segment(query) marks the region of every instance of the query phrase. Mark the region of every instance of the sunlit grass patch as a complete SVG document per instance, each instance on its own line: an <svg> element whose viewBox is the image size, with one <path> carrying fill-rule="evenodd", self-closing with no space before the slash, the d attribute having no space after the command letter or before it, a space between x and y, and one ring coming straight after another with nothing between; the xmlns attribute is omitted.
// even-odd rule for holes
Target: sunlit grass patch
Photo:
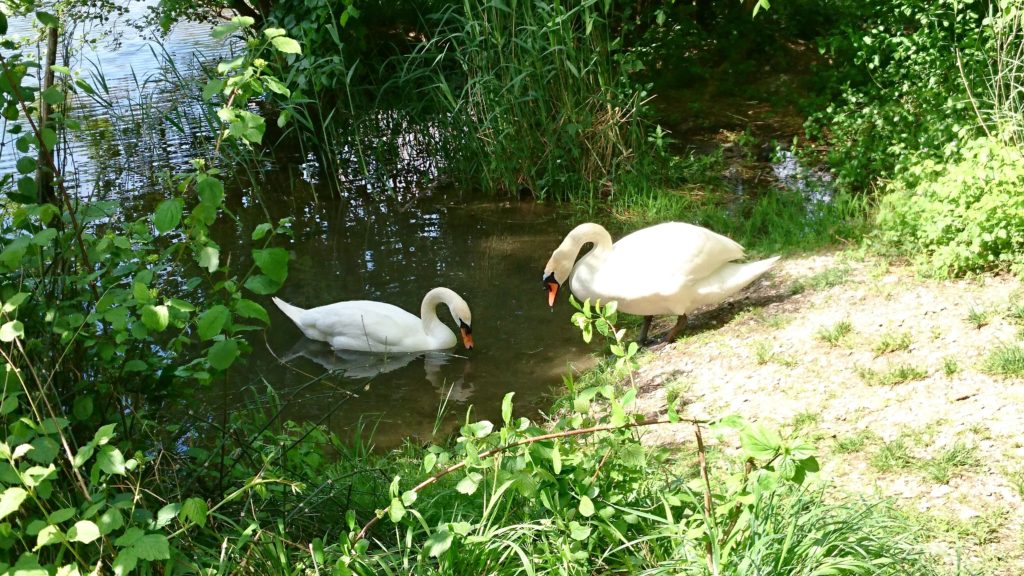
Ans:
<svg viewBox="0 0 1024 576"><path fill-rule="evenodd" d="M1024 376L1024 347L1018 344L1011 344L1007 343L999 346L991 351L984 361L982 368L985 372L996 375L1020 377Z"/></svg>
<svg viewBox="0 0 1024 576"><path fill-rule="evenodd" d="M913 341L910 333L905 331L890 331L883 334L873 347L873 351L879 355L885 354L891 352L909 349Z"/></svg>
<svg viewBox="0 0 1024 576"><path fill-rule="evenodd" d="M816 337L820 340L834 347L839 345L845 337L853 332L853 325L847 320L842 320L828 327L822 326L816 333Z"/></svg>
<svg viewBox="0 0 1024 576"><path fill-rule="evenodd" d="M883 386L890 386L894 385L922 379L928 376L928 371L919 367L903 363L905 364L890 365L885 371L878 371L868 367L856 366L856 371L859 377L868 385Z"/></svg>
<svg viewBox="0 0 1024 576"><path fill-rule="evenodd" d="M879 438L871 429L865 428L853 434L842 436L836 438L833 447L833 451L840 454L848 454L862 451L872 442Z"/></svg>

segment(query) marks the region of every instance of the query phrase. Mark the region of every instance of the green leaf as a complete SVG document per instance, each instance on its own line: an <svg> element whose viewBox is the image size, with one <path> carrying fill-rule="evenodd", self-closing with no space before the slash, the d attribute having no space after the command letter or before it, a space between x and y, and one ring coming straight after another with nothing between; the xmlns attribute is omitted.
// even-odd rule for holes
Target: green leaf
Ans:
<svg viewBox="0 0 1024 576"><path fill-rule="evenodd" d="M64 539L64 535L57 526L52 525L48 525L41 530L37 535L36 544L32 551L36 551L45 546L62 542Z"/></svg>
<svg viewBox="0 0 1024 576"><path fill-rule="evenodd" d="M46 228L34 234L31 243L37 246L44 246L50 243L58 235L58 231L54 228Z"/></svg>
<svg viewBox="0 0 1024 576"><path fill-rule="evenodd" d="M59 22L57 18L53 15L47 12L43 11L36 11L36 16L40 23L47 27L59 28Z"/></svg>
<svg viewBox="0 0 1024 576"><path fill-rule="evenodd" d="M580 502L578 508L581 515L585 517L589 517L593 515L595 511L594 505L592 501L588 496L585 495L581 497Z"/></svg>
<svg viewBox="0 0 1024 576"><path fill-rule="evenodd" d="M37 167L37 162L32 156L21 156L16 163L16 167L19 173L27 175L35 172Z"/></svg>
<svg viewBox="0 0 1024 576"><path fill-rule="evenodd" d="M197 331L201 340L209 340L220 334L224 326L229 319L231 314L227 307L217 304L199 316L197 324Z"/></svg>
<svg viewBox="0 0 1024 576"><path fill-rule="evenodd" d="M282 285L282 283L262 274L256 274L249 277L244 284L244 287L257 294L264 295L274 294Z"/></svg>
<svg viewBox="0 0 1024 576"><path fill-rule="evenodd" d="M102 534L106 535L123 527L124 523L120 511L114 508L108 508L98 517L97 524Z"/></svg>
<svg viewBox="0 0 1024 576"><path fill-rule="evenodd" d="M418 496L417 491L409 490L404 492L401 497L402 501L405 506L411 506L417 500Z"/></svg>
<svg viewBox="0 0 1024 576"><path fill-rule="evenodd" d="M214 177L203 177L197 182L196 189L201 202L215 208L220 207L224 197L224 186L222 182Z"/></svg>
<svg viewBox="0 0 1024 576"><path fill-rule="evenodd" d="M48 436L40 436L33 440L31 444L33 449L29 452L28 457L32 460L40 464L49 464L55 459L59 452L59 446L57 442Z"/></svg>
<svg viewBox="0 0 1024 576"><path fill-rule="evenodd" d="M18 510L29 493L21 487L8 487L0 496L0 519L4 518L10 514Z"/></svg>
<svg viewBox="0 0 1024 576"><path fill-rule="evenodd" d="M148 370L148 365L143 361L139 359L133 359L128 361L124 364L122 368L122 372L126 373L133 372L143 372Z"/></svg>
<svg viewBox="0 0 1024 576"><path fill-rule="evenodd" d="M159 235L178 227L181 220L183 209L183 201L179 198L165 200L158 205L153 216L153 223Z"/></svg>
<svg viewBox="0 0 1024 576"><path fill-rule="evenodd" d="M226 83L224 79L216 78L209 81L204 87L202 93L202 97L204 101L211 101L215 95L219 94L224 88Z"/></svg>
<svg viewBox="0 0 1024 576"><path fill-rule="evenodd" d="M113 571L115 576L125 576L131 573L137 565L138 557L132 549L128 549L126 550L121 550L117 555L112 565Z"/></svg>
<svg viewBox="0 0 1024 576"><path fill-rule="evenodd" d="M264 274L275 281L284 282L287 277L287 268L289 257L288 251L282 248L269 248L265 249L258 249L252 251L255 263Z"/></svg>
<svg viewBox="0 0 1024 576"><path fill-rule="evenodd" d="M8 28L8 21L6 15L2 12L0 12L0 36L7 34Z"/></svg>
<svg viewBox="0 0 1024 576"><path fill-rule="evenodd" d="M270 76L263 77L264 84L270 91L287 97L291 95L291 91L281 82L277 79Z"/></svg>
<svg viewBox="0 0 1024 576"><path fill-rule="evenodd" d="M272 225L269 223L261 223L256 227L252 233L251 237L254 241L262 239L266 234L268 232L272 229Z"/></svg>
<svg viewBox="0 0 1024 576"><path fill-rule="evenodd" d="M470 495L476 491L480 482L483 478L481 474L476 472L470 472L457 484L456 489L459 492L463 494Z"/></svg>
<svg viewBox="0 0 1024 576"><path fill-rule="evenodd" d="M301 47L298 42L285 36L276 36L271 39L272 44L278 51L289 54L301 54Z"/></svg>
<svg viewBox="0 0 1024 576"><path fill-rule="evenodd" d="M19 197L27 202L35 202L38 188L34 177L30 176L23 176L17 180L16 185Z"/></svg>
<svg viewBox="0 0 1024 576"><path fill-rule="evenodd" d="M85 464L95 453L95 445L92 443L88 443L80 448L75 455L72 463L74 468L79 468Z"/></svg>
<svg viewBox="0 0 1024 576"><path fill-rule="evenodd" d="M47 522L51 524L58 524L66 521L73 517L77 511L76 508L71 507L57 510L51 513L47 518Z"/></svg>
<svg viewBox="0 0 1024 576"><path fill-rule="evenodd" d="M217 270L219 266L219 248L212 246L204 246L199 253L199 265L207 269L207 271L211 274Z"/></svg>
<svg viewBox="0 0 1024 576"><path fill-rule="evenodd" d="M483 420L465 425L460 430L463 436L470 438L483 438L490 434L494 428L493 424L487 420Z"/></svg>
<svg viewBox="0 0 1024 576"><path fill-rule="evenodd" d="M11 342L18 338L24 338L24 326L22 322L17 320L11 320L0 326L0 341L5 342Z"/></svg>
<svg viewBox="0 0 1024 576"><path fill-rule="evenodd" d="M143 324L148 328L156 332L164 331L169 323L169 311L166 305L154 306L148 304L142 308L141 316Z"/></svg>
<svg viewBox="0 0 1024 576"><path fill-rule="evenodd" d="M769 459L773 457L778 453L782 446L782 440L778 433L760 424L750 424L740 432L740 436L741 446L748 456L757 459Z"/></svg>
<svg viewBox="0 0 1024 576"><path fill-rule="evenodd" d="M95 433L92 442L100 446L107 444L111 440L115 437L116 424L107 424L100 427Z"/></svg>
<svg viewBox="0 0 1024 576"><path fill-rule="evenodd" d="M406 510L400 498L394 496L388 509L389 517L392 522L397 523L405 516Z"/></svg>
<svg viewBox="0 0 1024 576"><path fill-rule="evenodd" d="M52 129L47 127L41 128L40 134L43 144L47 149L52 151L57 142L58 138L56 132Z"/></svg>
<svg viewBox="0 0 1024 576"><path fill-rule="evenodd" d="M94 407L92 396L82 395L75 398L72 408L72 414L76 420L81 421L87 420L92 415Z"/></svg>
<svg viewBox="0 0 1024 576"><path fill-rule="evenodd" d="M434 557L439 557L450 548L453 540L453 534L447 531L439 531L432 534L425 543L429 556Z"/></svg>
<svg viewBox="0 0 1024 576"><path fill-rule="evenodd" d="M19 292L10 297L3 305L0 309L3 313L9 313L16 309L31 295L26 292Z"/></svg>
<svg viewBox="0 0 1024 576"><path fill-rule="evenodd" d="M516 392L509 392L503 397L502 406L502 416L504 424L507 426L511 425L512 411L512 399Z"/></svg>
<svg viewBox="0 0 1024 576"><path fill-rule="evenodd" d="M65 100L65 94L57 87L52 86L43 91L41 95L43 100L48 104L53 105L62 104Z"/></svg>
<svg viewBox="0 0 1024 576"><path fill-rule="evenodd" d="M437 460L437 455L431 452L426 455L423 463L424 473L429 473L433 469L436 464Z"/></svg>
<svg viewBox="0 0 1024 576"><path fill-rule="evenodd" d="M181 508L181 505L177 503L171 503L164 506L157 512L153 527L153 528L158 529L162 528L176 518Z"/></svg>
<svg viewBox="0 0 1024 576"><path fill-rule="evenodd" d="M266 28L263 32L268 39L272 39L276 37L286 35L286 30L279 28Z"/></svg>
<svg viewBox="0 0 1024 576"><path fill-rule="evenodd" d="M557 440L554 443L551 455L552 463L552 469L555 475L559 475L561 472L561 466L562 468L561 459L559 444Z"/></svg>
<svg viewBox="0 0 1024 576"><path fill-rule="evenodd" d="M126 475L126 470L125 461L121 451L112 446L108 445L101 449L97 457L97 464L102 471L112 475Z"/></svg>
<svg viewBox="0 0 1024 576"><path fill-rule="evenodd" d="M269 316L265 308L259 304L251 300L245 299L240 299L234 303L234 309L235 313L244 318L252 318L257 319L268 325L270 324Z"/></svg>
<svg viewBox="0 0 1024 576"><path fill-rule="evenodd" d="M577 541L584 541L589 537L592 531L592 528L588 526L584 526L575 521L571 521L569 524L571 538Z"/></svg>
<svg viewBox="0 0 1024 576"><path fill-rule="evenodd" d="M101 537L100 529L98 525L91 521L87 520L82 520L75 523L68 532L67 536L70 541L75 541L87 544L92 542Z"/></svg>
<svg viewBox="0 0 1024 576"><path fill-rule="evenodd" d="M140 528L133 526L127 529L118 538L114 540L114 546L121 548L129 548L145 535L145 532Z"/></svg>
<svg viewBox="0 0 1024 576"><path fill-rule="evenodd" d="M211 367L220 370L227 370L239 355L239 351L237 341L233 339L227 339L215 343L208 351L207 355L207 359Z"/></svg>
<svg viewBox="0 0 1024 576"><path fill-rule="evenodd" d="M205 526L208 512L208 507L205 501L199 498L192 497L185 500L178 514L179 519L183 522L193 522L201 527Z"/></svg>

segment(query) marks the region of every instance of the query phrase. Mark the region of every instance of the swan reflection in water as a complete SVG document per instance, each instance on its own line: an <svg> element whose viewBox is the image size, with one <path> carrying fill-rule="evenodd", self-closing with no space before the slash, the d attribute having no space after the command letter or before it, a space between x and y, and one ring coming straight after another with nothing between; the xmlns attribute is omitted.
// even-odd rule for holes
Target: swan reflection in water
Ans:
<svg viewBox="0 0 1024 576"><path fill-rule="evenodd" d="M301 337L290 350L279 359L285 364L299 357L304 357L315 362L328 371L352 380L369 380L383 374L403 368L419 358L423 359L426 379L438 393L449 402L464 403L471 398L475 390L475 384L465 382L469 369L469 361L465 361L462 372L453 382L447 382L441 369L455 360L461 360L465 358L445 351L430 351L381 353L347 350L335 350L325 343Z"/></svg>

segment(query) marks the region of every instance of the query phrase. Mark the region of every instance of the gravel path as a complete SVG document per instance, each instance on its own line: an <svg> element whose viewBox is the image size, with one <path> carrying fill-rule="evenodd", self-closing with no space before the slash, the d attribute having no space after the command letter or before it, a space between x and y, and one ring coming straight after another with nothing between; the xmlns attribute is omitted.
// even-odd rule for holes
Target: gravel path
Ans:
<svg viewBox="0 0 1024 576"><path fill-rule="evenodd" d="M994 349L1024 345L1024 293L1020 280L1006 275L947 281L920 279L909 269L835 253L784 259L770 275L730 304L693 315L685 337L674 344L655 346L641 358L641 367L634 375L640 409L651 416L663 414L668 390L682 395L687 416L712 419L734 413L815 439L823 467L822 474L840 492L888 497L926 532L937 554L953 566L957 553L970 568L985 574L1024 574L1024 535L1021 503L1024 492L1024 378L995 374L985 366ZM690 443L690 428L667 426L650 431L644 439L660 443ZM675 318L663 318L654 326L664 333ZM1019 373L1024 375L1024 356L1019 357Z"/></svg>

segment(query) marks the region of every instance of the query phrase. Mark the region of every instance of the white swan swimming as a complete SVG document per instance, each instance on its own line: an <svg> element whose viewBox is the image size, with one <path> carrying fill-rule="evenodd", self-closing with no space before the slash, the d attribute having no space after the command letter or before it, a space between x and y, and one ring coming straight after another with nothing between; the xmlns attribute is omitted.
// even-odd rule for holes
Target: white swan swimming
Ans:
<svg viewBox="0 0 1024 576"><path fill-rule="evenodd" d="M437 318L436 309L438 304L446 304L460 330L464 346L468 349L473 349L470 311L466 302L452 290L438 287L428 292L422 301L420 318L394 305L372 301L344 301L309 309L298 308L276 297L272 300L308 338L327 342L333 349L375 352L413 352L451 348L458 343L454 333Z"/></svg>
<svg viewBox="0 0 1024 576"><path fill-rule="evenodd" d="M573 294L580 300L616 301L620 312L645 316L639 339L643 343L654 315L678 315L677 323L669 332L667 340L672 341L686 325L687 314L698 307L720 303L761 276L777 262L778 256L750 263L733 263L745 255L743 247L731 239L699 226L676 222L669 222L635 231L614 243L606 229L595 223L581 224L571 231L552 255L545 268L543 280L548 292L549 305L553 307L558 288L568 280ZM586 243L593 243L593 249L573 265L579 252Z"/></svg>

